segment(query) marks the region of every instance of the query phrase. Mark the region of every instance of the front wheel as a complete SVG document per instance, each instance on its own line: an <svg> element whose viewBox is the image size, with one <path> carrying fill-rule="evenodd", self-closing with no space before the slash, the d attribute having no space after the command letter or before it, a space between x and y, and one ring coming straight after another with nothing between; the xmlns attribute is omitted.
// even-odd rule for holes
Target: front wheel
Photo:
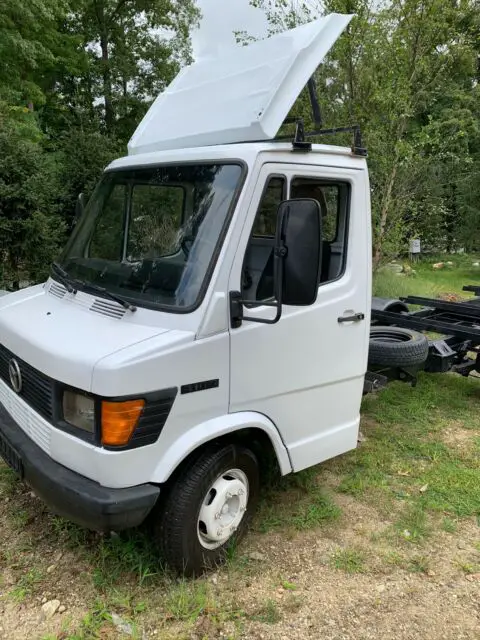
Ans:
<svg viewBox="0 0 480 640"><path fill-rule="evenodd" d="M245 535L249 520L255 508L259 491L259 471L257 459L253 452L242 446L232 444L226 446L212 447L205 450L195 462L176 478L157 518L155 534L168 565L180 573L190 576L197 575L224 562L228 548L232 543L237 542Z"/></svg>

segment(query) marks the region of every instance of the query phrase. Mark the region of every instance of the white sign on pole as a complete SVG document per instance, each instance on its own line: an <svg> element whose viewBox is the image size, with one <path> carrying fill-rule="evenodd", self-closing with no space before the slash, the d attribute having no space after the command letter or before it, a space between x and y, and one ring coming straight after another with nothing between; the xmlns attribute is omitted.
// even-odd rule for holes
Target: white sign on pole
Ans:
<svg viewBox="0 0 480 640"><path fill-rule="evenodd" d="M414 239L410 241L410 253L413 254L417 254L421 253L421 243L420 239Z"/></svg>

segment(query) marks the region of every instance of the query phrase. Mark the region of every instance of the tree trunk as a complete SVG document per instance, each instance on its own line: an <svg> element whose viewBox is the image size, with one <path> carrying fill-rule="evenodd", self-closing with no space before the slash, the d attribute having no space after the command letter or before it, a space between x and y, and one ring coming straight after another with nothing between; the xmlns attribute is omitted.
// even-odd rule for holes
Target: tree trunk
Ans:
<svg viewBox="0 0 480 640"><path fill-rule="evenodd" d="M450 253L454 248L454 238L456 226L458 219L457 201L456 192L456 183L452 182L450 186L450 202L446 212L446 236L447 234L446 250Z"/></svg>
<svg viewBox="0 0 480 640"><path fill-rule="evenodd" d="M406 127L406 118L402 117L397 130L395 137L392 136L392 140L395 140L397 144L395 149L391 171L386 184L386 190L382 202L378 235L374 247L373 266L374 270L378 267L383 256L383 249L382 247L389 215L393 189L394 189L400 158L400 152L398 144L402 138Z"/></svg>
<svg viewBox="0 0 480 640"><path fill-rule="evenodd" d="M100 42L102 58L102 66L103 88L105 111L105 122L108 133L112 131L115 120L115 115L112 97L113 93L112 88L112 81L108 47L109 43L107 22L105 14L105 9L103 0L96 4L99 23L100 38Z"/></svg>
<svg viewBox="0 0 480 640"><path fill-rule="evenodd" d="M389 214L392 193L396 178L399 157L398 150L394 159L392 169L387 184L385 195L382 202L378 236L376 240L374 249L373 266L375 270L378 267L383 256L382 246Z"/></svg>
<svg viewBox="0 0 480 640"><path fill-rule="evenodd" d="M109 65L108 42L108 38L105 33L102 33L101 38L102 59L103 73L103 86L105 110L105 121L107 130L109 133L113 129L115 117L112 100L112 88L111 73Z"/></svg>

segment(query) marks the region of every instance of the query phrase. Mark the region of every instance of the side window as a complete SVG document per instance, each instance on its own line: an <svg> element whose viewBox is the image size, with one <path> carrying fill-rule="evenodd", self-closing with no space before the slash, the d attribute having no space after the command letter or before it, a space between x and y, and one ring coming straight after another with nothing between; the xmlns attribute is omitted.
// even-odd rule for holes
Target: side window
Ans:
<svg viewBox="0 0 480 640"><path fill-rule="evenodd" d="M322 253L321 284L333 281L340 277L344 270L346 262L349 195L349 186L345 183L338 183L312 178L295 177L291 183L290 198L312 198L319 202L322 213L322 226L323 236Z"/></svg>
<svg viewBox="0 0 480 640"><path fill-rule="evenodd" d="M277 212L279 205L285 197L286 185L286 181L284 177L271 177L268 182L263 196L261 200L254 224L252 235L258 237L264 236L271 237L275 237L276 230Z"/></svg>
<svg viewBox="0 0 480 640"><path fill-rule="evenodd" d="M245 257L243 268L242 295L249 300L258 301L264 301L273 298L274 292L273 280L274 270L274 247L277 217L277 211L280 204L286 197L286 178L282 176L272 176L267 180L265 189L259 205Z"/></svg>

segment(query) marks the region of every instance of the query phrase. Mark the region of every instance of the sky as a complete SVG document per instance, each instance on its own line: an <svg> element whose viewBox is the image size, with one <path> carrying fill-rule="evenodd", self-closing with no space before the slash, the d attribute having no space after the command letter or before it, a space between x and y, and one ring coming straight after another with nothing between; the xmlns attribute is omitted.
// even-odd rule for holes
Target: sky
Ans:
<svg viewBox="0 0 480 640"><path fill-rule="evenodd" d="M267 33L268 23L264 12L251 6L248 0L196 0L202 14L203 18L199 29L192 34L193 53L196 60L218 54L224 48L236 45L234 31L244 31L254 37L264 37Z"/></svg>

